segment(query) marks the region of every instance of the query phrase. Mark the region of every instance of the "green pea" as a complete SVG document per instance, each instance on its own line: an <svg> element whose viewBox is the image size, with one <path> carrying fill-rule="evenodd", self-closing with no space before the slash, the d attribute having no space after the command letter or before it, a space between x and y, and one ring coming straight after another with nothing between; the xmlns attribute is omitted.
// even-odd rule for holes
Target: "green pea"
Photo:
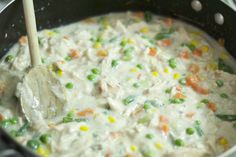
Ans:
<svg viewBox="0 0 236 157"><path fill-rule="evenodd" d="M182 77L179 81L180 84L182 85L186 85L186 80L183 78Z"/></svg>
<svg viewBox="0 0 236 157"><path fill-rule="evenodd" d="M94 81L96 79L96 75L95 74L91 74L87 76L87 79L90 81Z"/></svg>
<svg viewBox="0 0 236 157"><path fill-rule="evenodd" d="M10 123L13 125L18 123L18 118L16 117L12 117L14 118L9 119Z"/></svg>
<svg viewBox="0 0 236 157"><path fill-rule="evenodd" d="M144 69L143 65L141 64L138 64L135 66L141 70Z"/></svg>
<svg viewBox="0 0 236 157"><path fill-rule="evenodd" d="M194 130L193 128L187 128L186 130L186 134L191 135L193 135L195 131Z"/></svg>
<svg viewBox="0 0 236 157"><path fill-rule="evenodd" d="M40 144L41 143L37 140L31 139L33 140L29 140L27 143L27 147L32 148L30 149L37 150L39 148Z"/></svg>
<svg viewBox="0 0 236 157"><path fill-rule="evenodd" d="M168 60L169 66L173 69L177 68L176 67L176 63L177 64L175 59L173 58L172 58Z"/></svg>
<svg viewBox="0 0 236 157"><path fill-rule="evenodd" d="M129 96L124 99L123 100L123 104L127 106L128 105L134 101L135 99L135 97L133 96Z"/></svg>
<svg viewBox="0 0 236 157"><path fill-rule="evenodd" d="M5 62L9 63L13 61L14 57L13 55L7 55L5 59Z"/></svg>
<svg viewBox="0 0 236 157"><path fill-rule="evenodd" d="M152 134L147 134L144 136L148 139L153 139L154 137L154 135Z"/></svg>
<svg viewBox="0 0 236 157"><path fill-rule="evenodd" d="M169 93L167 94L171 93L172 89L173 88L167 88L165 91L165 93Z"/></svg>
<svg viewBox="0 0 236 157"><path fill-rule="evenodd" d="M143 107L145 111L146 110L147 110L151 108L150 104L146 103L145 102Z"/></svg>
<svg viewBox="0 0 236 157"><path fill-rule="evenodd" d="M69 56L66 56L65 59L67 61L71 61L73 59Z"/></svg>
<svg viewBox="0 0 236 157"><path fill-rule="evenodd" d="M72 89L73 87L73 83L69 82L64 86L68 89Z"/></svg>
<svg viewBox="0 0 236 157"><path fill-rule="evenodd" d="M144 18L146 22L148 22L152 21L153 17L151 12L150 11L146 11L144 14Z"/></svg>
<svg viewBox="0 0 236 157"><path fill-rule="evenodd" d="M175 145L179 147L182 146L184 146L184 141L181 139L176 139L174 142Z"/></svg>
<svg viewBox="0 0 236 157"><path fill-rule="evenodd" d="M116 67L118 64L118 60L112 60L111 66L114 67Z"/></svg>
<svg viewBox="0 0 236 157"><path fill-rule="evenodd" d="M202 102L200 103L208 104L209 102L209 100L208 99L204 99L200 101Z"/></svg>
<svg viewBox="0 0 236 157"><path fill-rule="evenodd" d="M216 83L218 87L222 87L224 84L225 83L221 80L216 80Z"/></svg>
<svg viewBox="0 0 236 157"><path fill-rule="evenodd" d="M169 100L170 102L171 103L176 104L180 104L184 102L184 99L178 98L174 98Z"/></svg>
<svg viewBox="0 0 236 157"><path fill-rule="evenodd" d="M39 138L42 143L47 144L51 142L51 138L52 138L50 134L44 134L39 137L41 138Z"/></svg>
<svg viewBox="0 0 236 157"><path fill-rule="evenodd" d="M64 116L62 122L64 123L68 123L73 121L73 118L71 117L66 116L65 118Z"/></svg>
<svg viewBox="0 0 236 157"><path fill-rule="evenodd" d="M125 47L127 44L128 43L126 39L125 39L121 41L120 45L123 47Z"/></svg>
<svg viewBox="0 0 236 157"><path fill-rule="evenodd" d="M94 74L97 75L101 73L101 72L99 69L95 68L94 68L90 71Z"/></svg>
<svg viewBox="0 0 236 157"><path fill-rule="evenodd" d="M220 95L222 99L223 98L226 99L230 97L225 93L221 93Z"/></svg>

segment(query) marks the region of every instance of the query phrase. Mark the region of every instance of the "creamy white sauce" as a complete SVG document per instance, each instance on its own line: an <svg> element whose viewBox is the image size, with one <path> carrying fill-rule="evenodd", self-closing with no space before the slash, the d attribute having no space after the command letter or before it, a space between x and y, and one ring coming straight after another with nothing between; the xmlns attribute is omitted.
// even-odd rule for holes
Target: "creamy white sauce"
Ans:
<svg viewBox="0 0 236 157"><path fill-rule="evenodd" d="M79 157L156 157L167 156L176 157L185 155L189 157L214 156L220 154L236 144L236 130L233 126L234 122L226 122L217 118L214 114L236 114L236 75L218 70L218 58L220 58L228 65L236 68L236 62L223 47L200 30L181 22L153 15L153 19L149 22L145 22L142 13L134 13L128 12L107 15L93 18L51 30L44 30L38 33L43 64L51 69L65 88L68 101L65 110L71 114L57 117L58 124L48 124L49 128L41 132L29 128L25 134L16 138L20 143L25 144L32 139L39 140L41 134L46 133L51 135L51 142L45 146L42 142L36 152L43 156ZM12 48L8 53L15 57L7 63L4 57L0 67L16 74L22 79L22 74L26 73L30 65L29 51L26 38L22 37ZM13 99L14 92L10 94L10 98L6 99L7 94L2 94L7 88L15 90L15 84L11 88L11 83L2 81L0 85L0 95L1 101L0 112L4 120L17 116L19 122L15 125L10 125L6 129L10 131L16 130L24 124L17 99ZM183 85L178 80L189 78L189 76L197 76L199 84ZM73 120L63 124L63 117L68 117ZM217 86L216 79L224 82L222 87ZM173 57L175 67L169 63ZM208 99L210 102L202 103L202 99ZM173 98L181 96L178 100Z"/></svg>

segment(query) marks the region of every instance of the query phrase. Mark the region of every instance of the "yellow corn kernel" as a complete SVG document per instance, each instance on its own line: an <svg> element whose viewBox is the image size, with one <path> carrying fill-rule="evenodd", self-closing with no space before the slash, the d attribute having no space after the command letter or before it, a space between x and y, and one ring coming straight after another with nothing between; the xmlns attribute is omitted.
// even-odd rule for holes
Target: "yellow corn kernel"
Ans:
<svg viewBox="0 0 236 157"><path fill-rule="evenodd" d="M149 32L149 29L146 27L144 27L140 29L140 32L145 33Z"/></svg>
<svg viewBox="0 0 236 157"><path fill-rule="evenodd" d="M152 74L155 78L156 77L159 75L157 71L153 71Z"/></svg>
<svg viewBox="0 0 236 157"><path fill-rule="evenodd" d="M89 127L85 125L81 125L80 128L81 131L85 132L89 131Z"/></svg>
<svg viewBox="0 0 236 157"><path fill-rule="evenodd" d="M137 147L133 145L130 146L131 151L136 152L137 151Z"/></svg>
<svg viewBox="0 0 236 157"><path fill-rule="evenodd" d="M229 58L229 57L227 53L226 52L222 52L220 55L220 58L224 60L230 59Z"/></svg>
<svg viewBox="0 0 236 157"><path fill-rule="evenodd" d="M98 51L97 54L98 56L102 57L106 57L108 54L109 53L105 50L100 50L102 51Z"/></svg>
<svg viewBox="0 0 236 157"><path fill-rule="evenodd" d="M191 44L195 45L193 46L198 46L199 45L199 41L193 40L192 39Z"/></svg>
<svg viewBox="0 0 236 157"><path fill-rule="evenodd" d="M132 68L131 67L130 72L134 73L138 72L138 68Z"/></svg>
<svg viewBox="0 0 236 157"><path fill-rule="evenodd" d="M223 145L223 146L228 144L228 140L226 138L222 137L218 139L218 143L221 145Z"/></svg>
<svg viewBox="0 0 236 157"><path fill-rule="evenodd" d="M115 123L116 122L116 118L112 116L108 116L108 121L111 123Z"/></svg>
<svg viewBox="0 0 236 157"><path fill-rule="evenodd" d="M93 46L96 50L97 49L101 48L101 43L100 42L96 42Z"/></svg>
<svg viewBox="0 0 236 157"><path fill-rule="evenodd" d="M209 64L211 70L215 70L213 71L217 70L217 64L213 62Z"/></svg>
<svg viewBox="0 0 236 157"><path fill-rule="evenodd" d="M49 157L49 151L46 149L41 148L43 147L39 147L37 150L38 155L40 155L42 157Z"/></svg>
<svg viewBox="0 0 236 157"><path fill-rule="evenodd" d="M61 76L65 73L60 69L59 68L56 72L56 74L59 76Z"/></svg>
<svg viewBox="0 0 236 157"><path fill-rule="evenodd" d="M178 73L174 73L173 78L176 80L180 78L182 76Z"/></svg>
<svg viewBox="0 0 236 157"><path fill-rule="evenodd" d="M126 41L130 44L136 43L135 42L135 40L131 39L129 39Z"/></svg>
<svg viewBox="0 0 236 157"><path fill-rule="evenodd" d="M200 48L202 51L203 52L208 52L209 50L209 46L205 45Z"/></svg>
<svg viewBox="0 0 236 157"><path fill-rule="evenodd" d="M156 144L155 142L155 147L158 149L162 149L163 147L163 145L161 143L157 142Z"/></svg>
<svg viewBox="0 0 236 157"><path fill-rule="evenodd" d="M165 68L164 71L166 74L169 74L169 69L167 68Z"/></svg>

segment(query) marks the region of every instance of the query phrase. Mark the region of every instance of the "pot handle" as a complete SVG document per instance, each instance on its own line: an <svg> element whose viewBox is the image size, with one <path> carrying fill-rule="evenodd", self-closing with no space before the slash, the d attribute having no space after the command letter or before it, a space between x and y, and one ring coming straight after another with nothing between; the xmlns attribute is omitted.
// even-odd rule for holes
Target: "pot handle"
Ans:
<svg viewBox="0 0 236 157"><path fill-rule="evenodd" d="M16 0L1 0L0 3L0 13L7 7Z"/></svg>

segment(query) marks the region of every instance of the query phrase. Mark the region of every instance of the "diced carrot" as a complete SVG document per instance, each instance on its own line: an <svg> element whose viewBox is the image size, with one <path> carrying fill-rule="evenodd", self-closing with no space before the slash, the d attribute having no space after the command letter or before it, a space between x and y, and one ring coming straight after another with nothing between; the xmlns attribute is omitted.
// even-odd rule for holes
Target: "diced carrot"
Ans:
<svg viewBox="0 0 236 157"><path fill-rule="evenodd" d="M204 88L197 84L193 84L191 87L193 88L193 90L199 93L204 95L208 95L209 94L209 90L205 88Z"/></svg>
<svg viewBox="0 0 236 157"><path fill-rule="evenodd" d="M164 21L165 25L170 27L170 25L171 27L173 23L173 19L171 18L168 18L164 19Z"/></svg>
<svg viewBox="0 0 236 157"><path fill-rule="evenodd" d="M105 155L105 157L111 157L111 155L109 151L107 151Z"/></svg>
<svg viewBox="0 0 236 157"><path fill-rule="evenodd" d="M134 16L141 18L144 18L144 12L134 12L133 15Z"/></svg>
<svg viewBox="0 0 236 157"><path fill-rule="evenodd" d="M125 157L137 157L133 154L126 154Z"/></svg>
<svg viewBox="0 0 236 157"><path fill-rule="evenodd" d="M162 126L160 128L164 133L168 133L169 132L169 128L168 124L164 123L160 125Z"/></svg>
<svg viewBox="0 0 236 157"><path fill-rule="evenodd" d="M185 99L187 97L181 93L176 93L174 97L178 99Z"/></svg>
<svg viewBox="0 0 236 157"><path fill-rule="evenodd" d="M84 110L77 113L78 116L83 116L83 117L94 114L94 110L90 108L86 108L88 109L84 109Z"/></svg>
<svg viewBox="0 0 236 157"><path fill-rule="evenodd" d="M152 56L156 56L157 52L156 48L150 48L149 55Z"/></svg>
<svg viewBox="0 0 236 157"><path fill-rule="evenodd" d="M215 103L211 102L209 102L207 106L208 108L214 112L218 111L217 110L217 107Z"/></svg>
<svg viewBox="0 0 236 157"><path fill-rule="evenodd" d="M19 40L19 43L22 45L26 44L28 40L26 36L21 36Z"/></svg>
<svg viewBox="0 0 236 157"><path fill-rule="evenodd" d="M63 38L67 40L69 40L69 36L64 36Z"/></svg>
<svg viewBox="0 0 236 157"><path fill-rule="evenodd" d="M205 88L204 88L199 85L200 79L197 75L188 75L190 76L186 77L186 84L187 86L191 86L193 90L201 94L205 95L209 94L209 90Z"/></svg>
<svg viewBox="0 0 236 157"><path fill-rule="evenodd" d="M71 49L70 52L69 56L74 59L79 57L79 51L74 49Z"/></svg>
<svg viewBox="0 0 236 157"><path fill-rule="evenodd" d="M200 71L200 67L196 64L192 64L190 65L188 70L193 73L195 74L199 72Z"/></svg>
<svg viewBox="0 0 236 157"><path fill-rule="evenodd" d="M0 116L0 121L4 120L4 117L1 113Z"/></svg>
<svg viewBox="0 0 236 157"><path fill-rule="evenodd" d="M196 56L201 57L203 52L202 51L201 49L196 49L192 52L194 56Z"/></svg>
<svg viewBox="0 0 236 157"><path fill-rule="evenodd" d="M180 53L180 58L185 59L189 59L190 58L189 53L188 51L184 51Z"/></svg>
<svg viewBox="0 0 236 157"><path fill-rule="evenodd" d="M160 115L159 119L161 123L162 122L167 123L168 122L168 118L165 116L164 115Z"/></svg>
<svg viewBox="0 0 236 157"><path fill-rule="evenodd" d="M188 112L187 114L186 112L186 117L191 118L195 115L195 112Z"/></svg>
<svg viewBox="0 0 236 157"><path fill-rule="evenodd" d="M162 46L168 47L168 46L172 45L172 40L170 39L166 39L162 40Z"/></svg>

